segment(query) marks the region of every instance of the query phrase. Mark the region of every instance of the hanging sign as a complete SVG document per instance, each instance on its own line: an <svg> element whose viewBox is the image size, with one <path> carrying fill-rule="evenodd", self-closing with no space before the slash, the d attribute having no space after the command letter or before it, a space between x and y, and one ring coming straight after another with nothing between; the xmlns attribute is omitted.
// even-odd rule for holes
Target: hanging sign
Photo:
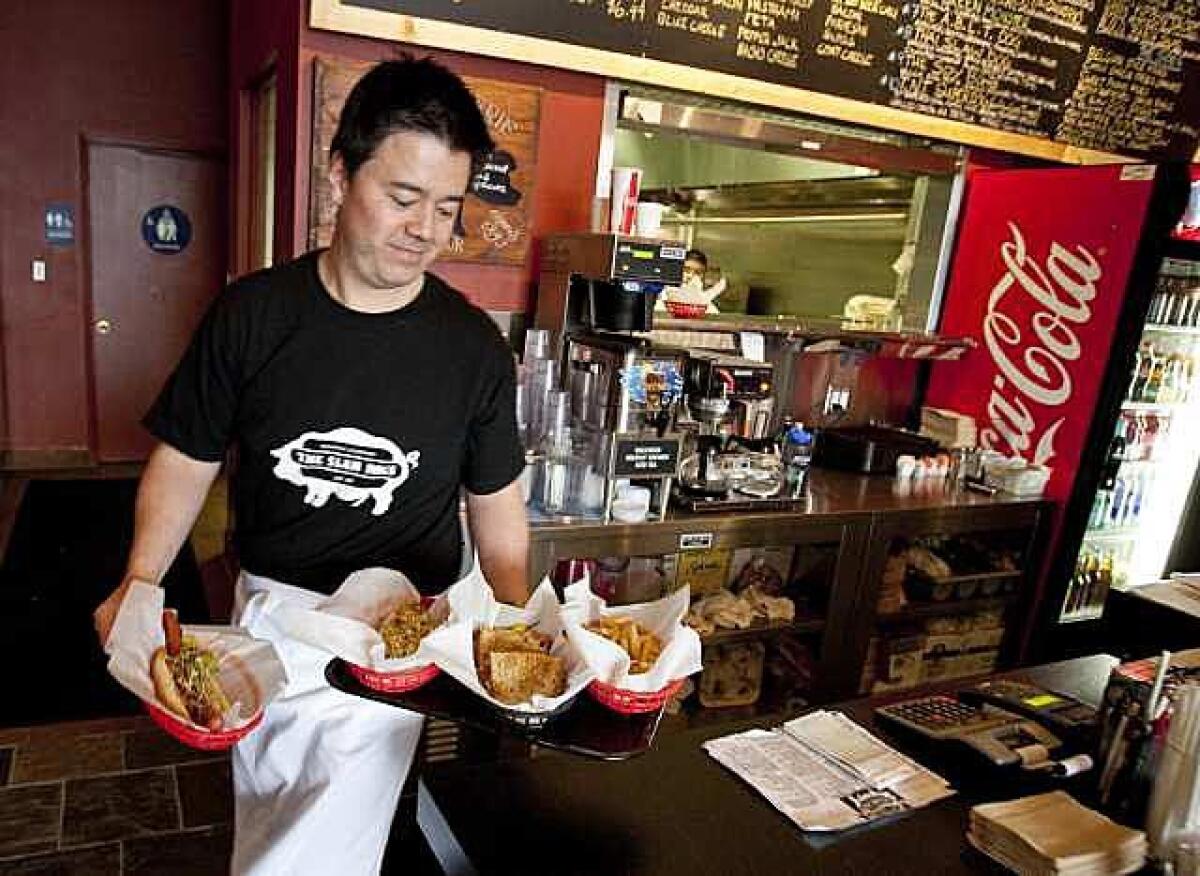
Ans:
<svg viewBox="0 0 1200 876"><path fill-rule="evenodd" d="M141 223L141 233L144 241L152 251L162 254L174 254L182 252L190 244L191 234L191 223L186 213L177 207L163 204L152 207L143 215Z"/></svg>

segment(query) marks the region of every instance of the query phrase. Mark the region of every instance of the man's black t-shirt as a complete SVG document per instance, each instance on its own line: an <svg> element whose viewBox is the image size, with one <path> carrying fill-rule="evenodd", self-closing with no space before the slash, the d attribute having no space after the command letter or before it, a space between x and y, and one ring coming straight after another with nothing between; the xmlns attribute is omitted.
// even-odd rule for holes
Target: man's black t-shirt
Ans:
<svg viewBox="0 0 1200 876"><path fill-rule="evenodd" d="M430 274L416 300L399 310L375 315L349 310L328 294L319 278L316 252L295 261L239 280L217 299L144 423L156 437L196 460L220 461L231 442L239 451L233 486L237 544L242 565L249 572L329 593L352 571L372 565L399 569L425 591L437 591L453 581L461 562L461 534L457 510L460 485L476 495L494 492L511 483L524 464L515 424L513 358L490 318Z"/></svg>

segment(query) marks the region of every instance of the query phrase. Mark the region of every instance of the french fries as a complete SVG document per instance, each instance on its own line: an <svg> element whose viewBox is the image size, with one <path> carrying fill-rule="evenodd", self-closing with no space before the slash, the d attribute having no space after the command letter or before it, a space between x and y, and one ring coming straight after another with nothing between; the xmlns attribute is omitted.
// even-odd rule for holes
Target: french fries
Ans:
<svg viewBox="0 0 1200 876"><path fill-rule="evenodd" d="M648 672L662 652L662 644L658 636L628 617L609 617L585 624L585 629L605 637L616 643L628 653L631 659L630 674L640 674Z"/></svg>

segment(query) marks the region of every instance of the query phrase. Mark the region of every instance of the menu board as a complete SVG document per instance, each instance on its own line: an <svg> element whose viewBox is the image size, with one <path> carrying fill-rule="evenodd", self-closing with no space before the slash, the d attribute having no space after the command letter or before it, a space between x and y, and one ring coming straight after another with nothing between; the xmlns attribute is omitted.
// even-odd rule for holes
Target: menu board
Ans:
<svg viewBox="0 0 1200 876"><path fill-rule="evenodd" d="M541 89L467 77L466 81L482 111L496 146L472 179L452 240L441 258L445 260L518 265L526 263L530 246L531 202L536 175L537 138L540 113ZM312 151L310 171L309 247L327 246L331 240L337 209L328 175L329 150L343 105L354 84L374 65L368 62L318 58L314 62L314 101Z"/></svg>
<svg viewBox="0 0 1200 876"><path fill-rule="evenodd" d="M1085 148L1149 158L1190 158L1196 148L1200 111L1200 0L336 0L341 6L375 10L667 62L800 89Z"/></svg>

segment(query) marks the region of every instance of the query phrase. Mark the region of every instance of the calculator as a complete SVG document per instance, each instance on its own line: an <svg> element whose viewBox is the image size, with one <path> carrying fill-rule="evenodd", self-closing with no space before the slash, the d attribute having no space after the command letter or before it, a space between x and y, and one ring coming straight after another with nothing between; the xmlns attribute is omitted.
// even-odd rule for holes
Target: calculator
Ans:
<svg viewBox="0 0 1200 876"><path fill-rule="evenodd" d="M1031 767L1045 760L1062 745L1061 740L1041 725L999 708L987 704L972 705L946 695L931 695L879 707L874 711L877 717L936 741L951 741L965 744L997 766L1005 766L1021 764Z"/></svg>

